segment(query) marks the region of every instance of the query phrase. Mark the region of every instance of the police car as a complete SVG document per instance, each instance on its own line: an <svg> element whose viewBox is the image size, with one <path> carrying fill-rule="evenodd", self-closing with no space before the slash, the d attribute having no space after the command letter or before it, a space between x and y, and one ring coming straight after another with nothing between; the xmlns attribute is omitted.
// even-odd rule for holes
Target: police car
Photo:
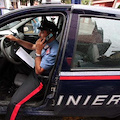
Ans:
<svg viewBox="0 0 120 120"><path fill-rule="evenodd" d="M47 81L47 85L42 95L35 96L35 97L25 104L25 106L21 109L20 113L23 113L27 115L36 115L61 116L65 116L106 117L110 117L114 118L120 115L120 10L118 9L95 7L91 6L73 5L69 5L58 4L54 5L44 5L17 10L5 15L0 17L0 28L4 27L4 26L13 22L22 20L30 18L34 18L38 17L40 21L45 16L47 20L52 21L56 24L59 30L57 34L57 39L59 43L59 50L56 58L56 62L52 70L48 76L42 77ZM10 41L1 36L0 72L0 114L5 114L9 102L12 95L15 91L22 83L25 78L28 74L30 69L33 69L29 65L16 55L16 52L20 46L16 43ZM16 36L26 41L34 43L39 37L33 32L31 20L26 23L18 27L13 33ZM16 69L23 65L23 70L19 71ZM25 49L28 54L32 52Z"/></svg>

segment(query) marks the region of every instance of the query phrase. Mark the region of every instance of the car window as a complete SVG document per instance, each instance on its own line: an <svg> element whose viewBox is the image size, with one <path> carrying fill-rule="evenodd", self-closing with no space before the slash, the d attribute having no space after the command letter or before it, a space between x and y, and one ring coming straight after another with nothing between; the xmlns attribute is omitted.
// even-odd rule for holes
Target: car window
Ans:
<svg viewBox="0 0 120 120"><path fill-rule="evenodd" d="M41 23L41 22L43 18L42 16L38 17L37 17L31 20L25 24L24 29L24 34L37 34L41 31L38 29L36 29L40 27ZM47 20L52 22L56 24L57 26L58 22L58 18L60 17L56 16L46 16L45 19L47 19Z"/></svg>
<svg viewBox="0 0 120 120"><path fill-rule="evenodd" d="M120 66L120 26L120 21L118 20L109 19L92 17L81 17L80 19L79 17L79 22L78 31L77 35L76 44L75 48L73 61L72 68L78 69L85 68L95 69L96 68L114 68L112 67L119 68Z"/></svg>
<svg viewBox="0 0 120 120"><path fill-rule="evenodd" d="M33 19L32 19L25 24L24 27L24 34L34 34L35 32L35 34L39 33L39 29L36 28L40 27L41 21L41 17L37 17Z"/></svg>
<svg viewBox="0 0 120 120"><path fill-rule="evenodd" d="M20 23L22 21L15 21L13 22L8 24L0 28L0 31L6 30L10 29Z"/></svg>

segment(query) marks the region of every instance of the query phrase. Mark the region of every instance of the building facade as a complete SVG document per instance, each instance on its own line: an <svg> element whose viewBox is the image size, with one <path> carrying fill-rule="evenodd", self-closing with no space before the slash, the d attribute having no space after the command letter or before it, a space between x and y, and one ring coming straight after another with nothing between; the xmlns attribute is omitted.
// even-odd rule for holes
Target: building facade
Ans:
<svg viewBox="0 0 120 120"><path fill-rule="evenodd" d="M118 8L120 5L120 0L94 0L93 3L94 6L100 6L107 7L111 7Z"/></svg>
<svg viewBox="0 0 120 120"><path fill-rule="evenodd" d="M0 0L0 8L13 9L24 8L22 7L30 6L30 0Z"/></svg>

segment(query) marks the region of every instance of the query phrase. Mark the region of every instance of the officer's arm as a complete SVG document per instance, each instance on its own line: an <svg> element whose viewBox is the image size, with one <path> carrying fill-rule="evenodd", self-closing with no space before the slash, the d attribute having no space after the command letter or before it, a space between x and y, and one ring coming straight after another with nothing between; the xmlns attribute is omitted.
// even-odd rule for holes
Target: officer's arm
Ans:
<svg viewBox="0 0 120 120"><path fill-rule="evenodd" d="M16 42L26 48L31 50L35 50L36 46L36 45L29 42L18 39Z"/></svg>
<svg viewBox="0 0 120 120"><path fill-rule="evenodd" d="M41 61L41 57L36 57L35 60L35 70L36 74L40 75L41 74L45 71L40 65Z"/></svg>
<svg viewBox="0 0 120 120"><path fill-rule="evenodd" d="M11 40L11 41L15 41L16 42L22 46L26 48L31 50L35 50L36 49L36 45L31 43L17 38L12 35L8 35L5 37Z"/></svg>
<svg viewBox="0 0 120 120"><path fill-rule="evenodd" d="M41 56L37 56L35 59L35 70L36 74L40 75L41 74L45 71L40 65L41 63ZM41 55L42 50L46 44L47 43L43 43L45 42L45 38L42 40L41 38L37 40L36 45L36 53L39 55Z"/></svg>

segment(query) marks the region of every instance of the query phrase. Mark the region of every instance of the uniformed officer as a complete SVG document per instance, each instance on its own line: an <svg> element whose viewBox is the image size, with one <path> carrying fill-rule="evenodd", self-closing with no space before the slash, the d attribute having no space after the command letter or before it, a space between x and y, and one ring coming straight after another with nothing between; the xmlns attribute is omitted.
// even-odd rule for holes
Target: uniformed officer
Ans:
<svg viewBox="0 0 120 120"><path fill-rule="evenodd" d="M57 43L55 36L56 38L56 33L58 30L58 29L54 23L47 21L43 21L45 22L42 22L40 27L38 28L41 30L39 34L40 38L37 40L35 44L29 43L31 42L24 41L15 37L12 35L5 36L8 38L13 41L15 41L19 44L26 48L31 50L35 50L36 52L35 64L35 68L34 72L33 72L28 76L28 80L25 81L18 89L13 96L8 106L6 117L6 120L15 120L16 117L21 106L22 105L26 102L36 94L41 91L44 85L44 84L39 78L38 80L38 75L45 74L49 74L50 71L52 67L55 63L55 61L58 49L58 41ZM46 37L49 35L54 35L52 36L51 36L50 40L46 42Z"/></svg>

